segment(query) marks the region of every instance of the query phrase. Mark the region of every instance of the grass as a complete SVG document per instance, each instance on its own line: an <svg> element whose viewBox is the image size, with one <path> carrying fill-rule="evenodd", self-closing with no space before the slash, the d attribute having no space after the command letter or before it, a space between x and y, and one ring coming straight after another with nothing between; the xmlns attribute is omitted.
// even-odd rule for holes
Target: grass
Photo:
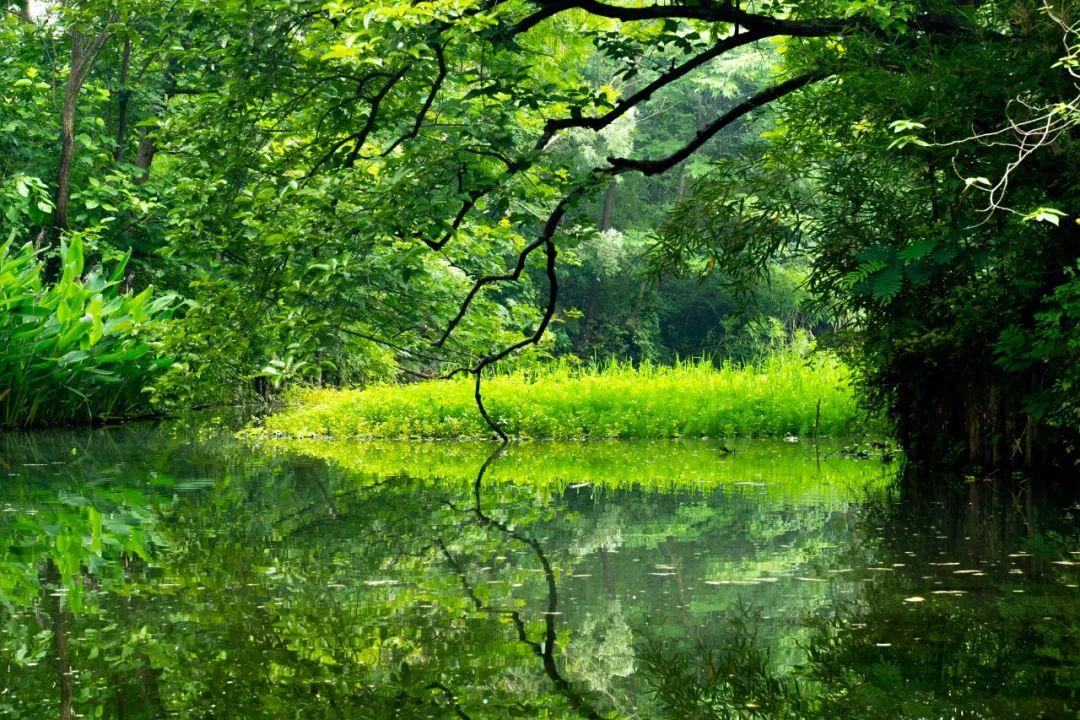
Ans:
<svg viewBox="0 0 1080 720"><path fill-rule="evenodd" d="M563 363L540 372L518 372L487 377L483 384L485 403L494 419L514 438L584 439L591 438L652 439L686 437L780 437L792 434L840 435L855 431L864 419L852 394L847 367L833 357L822 355L808 359L784 352L747 365L682 362L672 367L611 362L601 367L582 368ZM318 436L384 438L488 439L492 434L475 407L471 377L409 384L379 385L357 390L309 389L300 392L291 406L265 420L255 434L298 438Z"/></svg>

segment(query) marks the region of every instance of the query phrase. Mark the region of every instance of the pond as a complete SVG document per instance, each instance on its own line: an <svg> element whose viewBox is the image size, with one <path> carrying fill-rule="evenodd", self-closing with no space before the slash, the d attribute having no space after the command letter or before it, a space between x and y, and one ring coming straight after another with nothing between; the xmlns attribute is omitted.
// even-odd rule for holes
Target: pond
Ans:
<svg viewBox="0 0 1080 720"><path fill-rule="evenodd" d="M228 420L201 418L152 425L0 435L0 718L216 718L877 718L1075 718L1080 710L1080 506L1024 480L1001 486L964 477L916 488L897 479L899 463L841 442L701 441L633 443L521 444L491 458L489 444L238 440Z"/></svg>

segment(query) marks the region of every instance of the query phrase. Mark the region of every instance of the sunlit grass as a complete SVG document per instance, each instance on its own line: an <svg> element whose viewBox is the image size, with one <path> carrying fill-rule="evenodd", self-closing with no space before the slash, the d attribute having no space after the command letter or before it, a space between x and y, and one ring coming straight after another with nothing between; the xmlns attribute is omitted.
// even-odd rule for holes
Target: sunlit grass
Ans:
<svg viewBox="0 0 1080 720"><path fill-rule="evenodd" d="M746 366L685 361L672 367L611 362L601 367L583 368L564 363L540 371L505 373L484 380L484 398L490 413L511 437L566 439L579 438L774 437L809 434L836 435L854 432L864 419L851 392L848 369L837 359L821 354L810 359L786 352ZM358 390L311 389L300 392L293 405L265 420L260 432L289 437L325 436L383 438L490 438L491 434L474 405L472 378L460 378L401 385L380 385Z"/></svg>

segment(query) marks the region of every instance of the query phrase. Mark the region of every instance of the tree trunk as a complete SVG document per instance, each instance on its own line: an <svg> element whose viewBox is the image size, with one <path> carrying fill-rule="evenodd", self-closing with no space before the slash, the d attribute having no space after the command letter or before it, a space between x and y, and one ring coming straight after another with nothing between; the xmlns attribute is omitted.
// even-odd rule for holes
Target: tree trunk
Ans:
<svg viewBox="0 0 1080 720"><path fill-rule="evenodd" d="M611 229L613 225L613 217L615 208L616 194L616 182L613 178L605 190L603 198L600 223L600 230L605 231Z"/></svg>
<svg viewBox="0 0 1080 720"><path fill-rule="evenodd" d="M58 247L61 234L67 229L69 221L69 205L71 189L71 174L75 155L74 132L78 99L81 89L90 73L99 51L109 35L108 25L95 36L87 39L80 31L72 30L69 76L65 92L61 121L61 151L57 176L57 188L53 215L51 244L53 248ZM53 279L59 275L59 260L53 256L46 262L46 276Z"/></svg>
<svg viewBox="0 0 1080 720"><path fill-rule="evenodd" d="M894 408L899 438L909 457L916 465L931 470L968 468L974 471L993 473L1011 468L1046 467L1056 459L1046 455L1037 440L1038 424L1024 409L1025 394L1036 378L1008 382L991 368L964 367L961 371L922 365L903 370L898 376L920 379L907 382L898 390Z"/></svg>
<svg viewBox="0 0 1080 720"><path fill-rule="evenodd" d="M128 84L128 80L132 45L130 36L125 38L120 70L117 109L117 130L113 158L118 162L122 161L126 142L128 127L128 109L131 93Z"/></svg>
<svg viewBox="0 0 1080 720"><path fill-rule="evenodd" d="M78 53L76 49L76 44L73 40L71 71L66 89L61 119L61 151L57 179L57 189L53 217L54 245L58 243L60 234L68 227L70 188L70 179L74 156L74 127L78 96L81 85L74 69L77 64Z"/></svg>
<svg viewBox="0 0 1080 720"><path fill-rule="evenodd" d="M58 568L53 561L49 559L45 572L46 586L44 590L49 598L57 676L60 698L60 720L73 720L73 685L70 661L69 640L69 619L67 609L63 606L61 595L53 592L53 588L59 588L61 581Z"/></svg>
<svg viewBox="0 0 1080 720"><path fill-rule="evenodd" d="M140 184L146 181L149 176L149 169L152 163L157 150L156 142L152 133L153 128L147 128L140 139L133 164L143 171L135 181Z"/></svg>
<svg viewBox="0 0 1080 720"><path fill-rule="evenodd" d="M582 319L582 333L578 345L578 353L588 352L592 342L595 322L601 292L599 279L594 275L590 276L586 305Z"/></svg>

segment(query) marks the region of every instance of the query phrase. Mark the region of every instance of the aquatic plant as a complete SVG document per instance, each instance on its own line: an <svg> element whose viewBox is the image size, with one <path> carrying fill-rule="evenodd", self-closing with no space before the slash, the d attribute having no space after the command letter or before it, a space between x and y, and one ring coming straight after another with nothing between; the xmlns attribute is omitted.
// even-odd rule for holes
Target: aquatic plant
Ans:
<svg viewBox="0 0 1080 720"><path fill-rule="evenodd" d="M838 360L825 354L806 359L788 351L745 365L726 362L718 366L706 361L680 362L673 366L611 362L603 365L580 367L564 361L542 370L525 370L491 376L483 383L485 404L494 419L514 438L651 438L797 435L810 433L833 435L854 432L864 420L850 389L848 369ZM488 438L492 433L476 410L471 379L462 378L401 385L379 385L357 390L311 389L300 391L290 407L266 419L257 433L294 437L321 436L391 438Z"/></svg>
<svg viewBox="0 0 1080 720"><path fill-rule="evenodd" d="M171 295L153 297L152 286L136 294L120 289L126 261L120 262L108 275L96 268L83 275L84 256L81 241L77 235L61 246L61 274L54 284L43 281L43 262L30 244L15 249L10 241L0 246L0 427L43 425L129 416L147 410L148 396L144 389L157 371L170 363L156 355L157 339L174 302Z"/></svg>

